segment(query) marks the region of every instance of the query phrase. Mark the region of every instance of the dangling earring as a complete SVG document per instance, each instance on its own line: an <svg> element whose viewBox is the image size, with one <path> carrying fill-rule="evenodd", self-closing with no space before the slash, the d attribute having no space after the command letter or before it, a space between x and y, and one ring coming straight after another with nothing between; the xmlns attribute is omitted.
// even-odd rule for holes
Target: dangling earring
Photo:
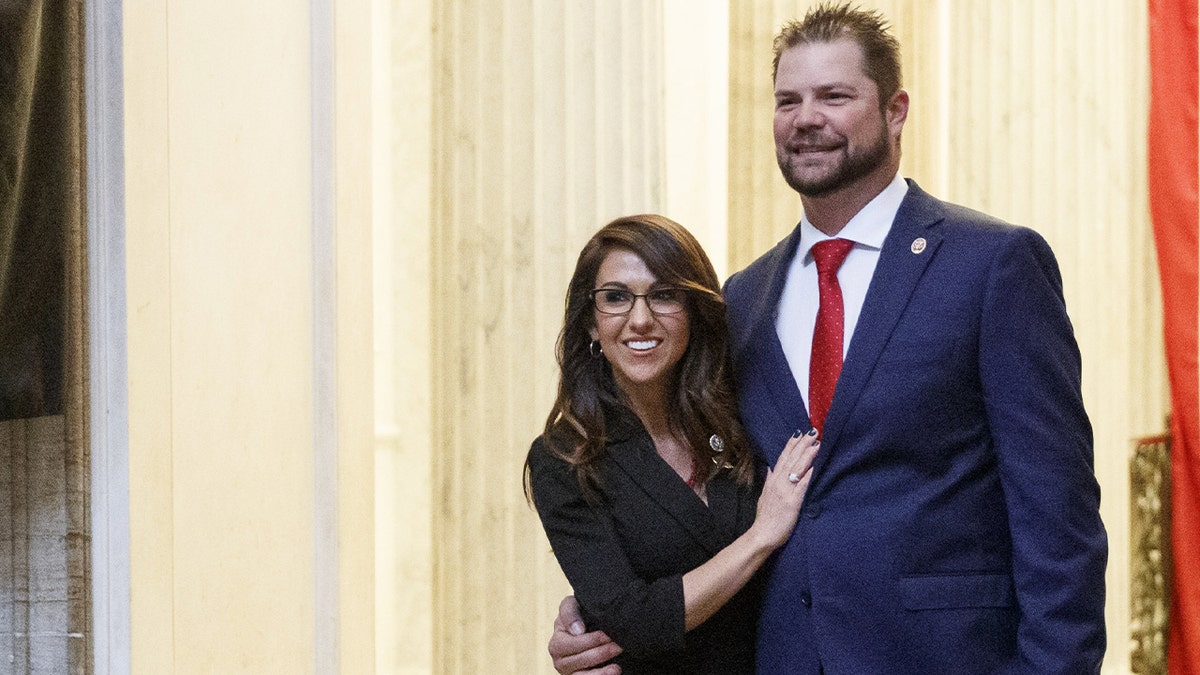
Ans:
<svg viewBox="0 0 1200 675"><path fill-rule="evenodd" d="M597 340L592 340L589 345L589 349L590 355L594 358L600 358L603 353L602 350L601 343Z"/></svg>

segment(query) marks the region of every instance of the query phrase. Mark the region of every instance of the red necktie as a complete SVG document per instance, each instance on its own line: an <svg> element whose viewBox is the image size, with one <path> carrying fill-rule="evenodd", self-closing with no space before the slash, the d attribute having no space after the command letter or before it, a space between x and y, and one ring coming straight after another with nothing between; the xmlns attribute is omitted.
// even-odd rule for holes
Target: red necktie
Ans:
<svg viewBox="0 0 1200 675"><path fill-rule="evenodd" d="M853 241L842 239L833 239L816 243L811 250L818 271L819 305L813 336L810 369L809 414L811 424L816 428L823 431L823 424L831 402L843 362L844 314L842 294L837 278L837 273L845 258L854 245Z"/></svg>

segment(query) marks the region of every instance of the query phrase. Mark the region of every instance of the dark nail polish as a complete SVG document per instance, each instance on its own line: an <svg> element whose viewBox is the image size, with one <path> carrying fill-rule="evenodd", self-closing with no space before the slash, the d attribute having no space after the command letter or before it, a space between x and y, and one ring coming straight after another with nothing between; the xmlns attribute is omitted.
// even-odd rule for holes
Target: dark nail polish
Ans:
<svg viewBox="0 0 1200 675"><path fill-rule="evenodd" d="M793 439L801 437L802 433L802 431L797 429L791 437Z"/></svg>
<svg viewBox="0 0 1200 675"><path fill-rule="evenodd" d="M810 429L807 435L811 436L815 436L819 433L818 432L816 428L812 428L814 429Z"/></svg>

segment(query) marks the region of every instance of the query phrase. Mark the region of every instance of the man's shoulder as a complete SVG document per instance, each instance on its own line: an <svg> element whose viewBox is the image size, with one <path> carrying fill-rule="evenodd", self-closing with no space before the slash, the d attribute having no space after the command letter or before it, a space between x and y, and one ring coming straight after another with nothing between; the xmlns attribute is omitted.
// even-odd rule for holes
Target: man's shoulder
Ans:
<svg viewBox="0 0 1200 675"><path fill-rule="evenodd" d="M911 247L911 241L906 237L927 236L935 244L941 264L960 270L972 269L981 274L989 274L1010 264L1028 264L1047 273L1053 278L1059 278L1058 264L1052 247L1043 235L1033 228L1014 224L1003 219L967 206L937 199L921 192L906 213L903 206L897 217L898 225L903 215L907 220L907 226L895 229L890 245L903 257Z"/></svg>
<svg viewBox="0 0 1200 675"><path fill-rule="evenodd" d="M923 191L915 182L910 181L910 191L897 216L897 222L906 221L934 225L939 235L943 237L959 237L975 239L981 242L986 241L1000 242L1026 239L1041 240L1041 236L1031 228L1014 224L1001 218L968 206L936 198Z"/></svg>
<svg viewBox="0 0 1200 675"><path fill-rule="evenodd" d="M769 282L772 275L780 266L788 263L794 250L796 235L794 231L780 241L741 270L734 273L727 279L724 290L726 295L747 292L753 292L763 284Z"/></svg>
<svg viewBox="0 0 1200 675"><path fill-rule="evenodd" d="M940 221L956 227L978 228L984 231L1012 229L1014 225L1002 219L971 207L938 198L925 191L912 179L907 179L909 186L908 194L902 202L896 217L897 221L913 220Z"/></svg>

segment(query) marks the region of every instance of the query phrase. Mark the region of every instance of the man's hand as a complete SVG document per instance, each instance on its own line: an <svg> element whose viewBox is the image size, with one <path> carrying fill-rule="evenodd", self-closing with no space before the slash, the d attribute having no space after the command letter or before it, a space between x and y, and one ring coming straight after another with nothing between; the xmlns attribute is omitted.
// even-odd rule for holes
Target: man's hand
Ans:
<svg viewBox="0 0 1200 675"><path fill-rule="evenodd" d="M622 648L614 642L602 631L586 632L576 600L573 596L566 596L560 603L559 612L554 623L554 630L548 645L548 650L556 670L562 675L620 675L621 669L617 664L611 664L599 669L592 668L613 658L622 652Z"/></svg>

